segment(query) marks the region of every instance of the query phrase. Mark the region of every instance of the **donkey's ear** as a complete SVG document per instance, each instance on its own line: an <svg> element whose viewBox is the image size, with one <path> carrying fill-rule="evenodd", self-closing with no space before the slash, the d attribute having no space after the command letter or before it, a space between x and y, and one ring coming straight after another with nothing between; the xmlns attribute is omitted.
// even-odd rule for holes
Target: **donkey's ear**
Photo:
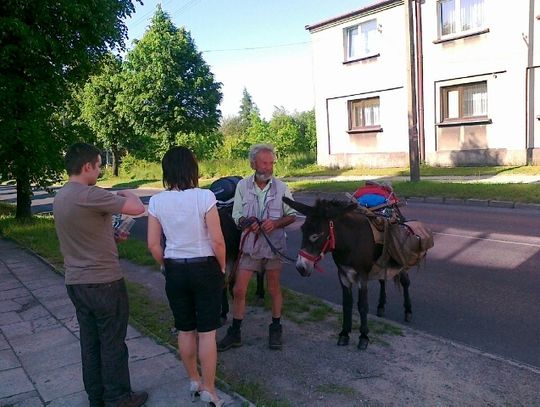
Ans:
<svg viewBox="0 0 540 407"><path fill-rule="evenodd" d="M295 201L287 197L283 197L282 199L284 203L294 209L298 212L304 215L308 216L312 214L314 210L314 208L305 204Z"/></svg>

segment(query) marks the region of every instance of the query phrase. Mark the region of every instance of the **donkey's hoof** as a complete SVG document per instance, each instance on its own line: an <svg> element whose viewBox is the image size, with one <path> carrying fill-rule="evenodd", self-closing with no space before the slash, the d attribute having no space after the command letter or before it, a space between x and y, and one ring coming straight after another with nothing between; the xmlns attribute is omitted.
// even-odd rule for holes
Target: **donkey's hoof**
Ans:
<svg viewBox="0 0 540 407"><path fill-rule="evenodd" d="M359 344L358 342L357 348L360 350L366 350L369 342L369 338L365 337L360 337L359 340Z"/></svg>
<svg viewBox="0 0 540 407"><path fill-rule="evenodd" d="M404 319L405 322L411 322L412 320L412 312L405 312Z"/></svg>
<svg viewBox="0 0 540 407"><path fill-rule="evenodd" d="M378 306L376 315L379 317L384 317L385 315L385 308L383 307L379 307Z"/></svg>
<svg viewBox="0 0 540 407"><path fill-rule="evenodd" d="M349 343L349 336L347 335L339 335L339 336L337 344L339 346L347 346Z"/></svg>

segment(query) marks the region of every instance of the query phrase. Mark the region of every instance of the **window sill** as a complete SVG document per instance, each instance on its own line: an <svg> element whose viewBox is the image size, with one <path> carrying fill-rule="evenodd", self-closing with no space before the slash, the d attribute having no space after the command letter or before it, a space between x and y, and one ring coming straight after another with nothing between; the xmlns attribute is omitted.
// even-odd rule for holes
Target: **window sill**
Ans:
<svg viewBox="0 0 540 407"><path fill-rule="evenodd" d="M380 53L376 53L374 54L370 54L362 57L344 61L343 63L344 65L361 61L372 59L374 59L380 56Z"/></svg>
<svg viewBox="0 0 540 407"><path fill-rule="evenodd" d="M491 32L490 31L489 28L485 29L467 32L459 34L448 35L433 41L434 44L436 44L448 42L460 39L476 36Z"/></svg>
<svg viewBox="0 0 540 407"><path fill-rule="evenodd" d="M474 118L466 119L461 119L445 121L440 123L436 123L436 126L441 127L467 126L471 125L492 124L492 120L490 118L486 117L478 117Z"/></svg>
<svg viewBox="0 0 540 407"><path fill-rule="evenodd" d="M381 126L368 126L366 127L359 128L353 129L349 129L346 133L353 134L361 134L365 133L382 132L383 130Z"/></svg>

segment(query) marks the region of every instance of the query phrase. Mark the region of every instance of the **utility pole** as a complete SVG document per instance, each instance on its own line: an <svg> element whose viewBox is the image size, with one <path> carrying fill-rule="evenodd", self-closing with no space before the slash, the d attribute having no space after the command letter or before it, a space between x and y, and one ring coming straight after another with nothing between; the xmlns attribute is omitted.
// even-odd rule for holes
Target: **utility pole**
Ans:
<svg viewBox="0 0 540 407"><path fill-rule="evenodd" d="M409 149L410 175L410 182L416 182L420 181L419 155L419 145L417 123L416 76L415 61L416 63L415 52L415 41L414 36L415 30L413 18L412 6L413 0L404 0L405 12L405 18L407 30L406 41L406 51L407 81L406 85L408 112L408 127Z"/></svg>

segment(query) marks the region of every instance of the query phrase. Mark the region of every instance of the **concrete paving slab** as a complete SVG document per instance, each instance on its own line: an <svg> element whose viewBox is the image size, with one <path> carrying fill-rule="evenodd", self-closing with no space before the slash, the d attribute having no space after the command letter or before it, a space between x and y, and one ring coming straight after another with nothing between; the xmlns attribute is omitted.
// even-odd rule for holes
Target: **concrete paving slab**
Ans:
<svg viewBox="0 0 540 407"><path fill-rule="evenodd" d="M0 350L10 349L10 347L6 339L2 334L0 330Z"/></svg>
<svg viewBox="0 0 540 407"><path fill-rule="evenodd" d="M46 349L50 347L61 346L73 343L76 339L64 326L59 328L51 329L40 332L37 332L32 335L23 335L12 338L9 339L11 345L17 354L37 352Z"/></svg>
<svg viewBox="0 0 540 407"><path fill-rule="evenodd" d="M20 360L25 367L27 373L32 377L47 371L69 365L80 363L81 359L81 354L79 341L75 339L72 343L65 344L60 346L51 346L40 350L36 352L27 352L21 355L20 356Z"/></svg>
<svg viewBox="0 0 540 407"><path fill-rule="evenodd" d="M41 318L50 316L50 314L42 305L37 302L32 306L31 306L27 309L21 312L19 312L19 316L25 321L30 321L35 320Z"/></svg>
<svg viewBox="0 0 540 407"><path fill-rule="evenodd" d="M0 399L9 397L23 393L33 391L34 387L32 383L24 371L22 367L13 369L0 371Z"/></svg>
<svg viewBox="0 0 540 407"><path fill-rule="evenodd" d="M74 364L53 369L52 369L37 375L33 375L32 378L39 393L45 402L47 403L55 399L83 391L84 389L82 377L81 363L76 363Z"/></svg>
<svg viewBox="0 0 540 407"><path fill-rule="evenodd" d="M37 289L50 287L51 286L57 286L59 282L55 279L51 279L48 275L48 277L43 278L37 278L37 279L25 282L25 286L32 291Z"/></svg>
<svg viewBox="0 0 540 407"><path fill-rule="evenodd" d="M2 331L6 337L6 338L11 339L23 335L33 335L36 333L52 329L60 328L61 326L59 322L53 317L49 315L50 316L42 318L32 321L22 321L1 327Z"/></svg>
<svg viewBox="0 0 540 407"><path fill-rule="evenodd" d="M43 406L44 405L39 397L38 392L34 390L32 391L14 395L4 398L0 398L0 406L25 407Z"/></svg>
<svg viewBox="0 0 540 407"><path fill-rule="evenodd" d="M7 312L0 314L0 328L2 328L2 330L5 325L10 325L16 323L23 321L22 320L17 312L13 311L9 312Z"/></svg>
<svg viewBox="0 0 540 407"><path fill-rule="evenodd" d="M51 401L46 407L63 407L84 406L88 406L88 398L86 392L82 391L83 392L79 392L58 398Z"/></svg>
<svg viewBox="0 0 540 407"><path fill-rule="evenodd" d="M4 301L0 301L0 313L2 313L12 311L16 311L20 309L22 305L13 300L6 300Z"/></svg>
<svg viewBox="0 0 540 407"><path fill-rule="evenodd" d="M52 315L53 315L60 320L65 319L71 318L71 317L76 315L76 312L74 307L70 301L69 303L49 308L48 309Z"/></svg>
<svg viewBox="0 0 540 407"><path fill-rule="evenodd" d="M67 296L67 294L65 286L62 281L62 285L56 284L46 287L40 288L32 290L32 294L41 301L45 302L48 300L55 300L59 298L63 298Z"/></svg>
<svg viewBox="0 0 540 407"><path fill-rule="evenodd" d="M28 292L26 288L22 287L18 287L0 292L0 301L3 301L13 299L20 297L28 296Z"/></svg>
<svg viewBox="0 0 540 407"><path fill-rule="evenodd" d="M140 337L132 339L126 341L128 346L129 352L129 361L133 362L137 360L143 360L167 353L169 353L169 350L163 346L159 345L151 339L147 337Z"/></svg>
<svg viewBox="0 0 540 407"><path fill-rule="evenodd" d="M5 275L0 275L1 282L0 283L0 292L8 290L22 287L21 283L17 280L11 277L11 276L7 274L4 276Z"/></svg>
<svg viewBox="0 0 540 407"><path fill-rule="evenodd" d="M4 349L6 350L0 350L0 371L5 370L21 367L21 365L17 357L13 351L14 350L8 349Z"/></svg>

